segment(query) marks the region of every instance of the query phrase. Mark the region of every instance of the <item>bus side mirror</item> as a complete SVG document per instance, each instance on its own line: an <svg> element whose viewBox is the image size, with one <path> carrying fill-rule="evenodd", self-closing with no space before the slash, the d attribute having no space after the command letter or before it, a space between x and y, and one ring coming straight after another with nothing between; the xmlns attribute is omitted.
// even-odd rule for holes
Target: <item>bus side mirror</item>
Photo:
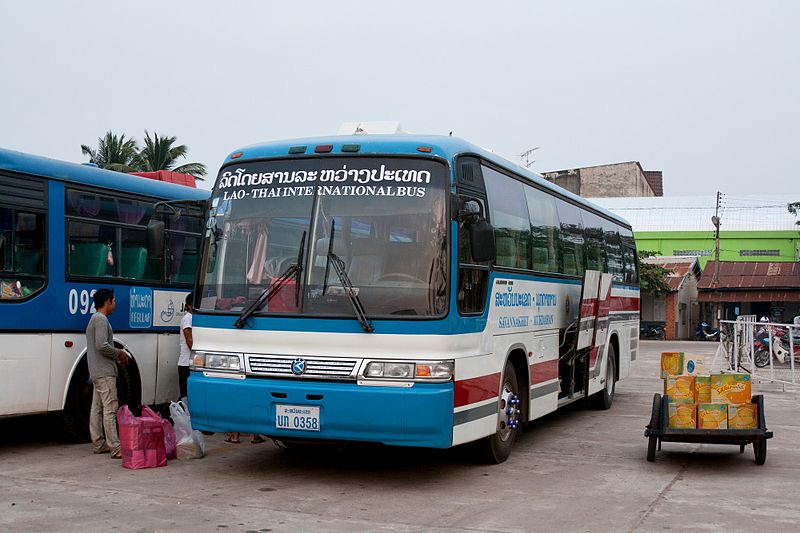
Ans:
<svg viewBox="0 0 800 533"><path fill-rule="evenodd" d="M147 226L147 243L148 255L152 258L162 258L164 250L164 239L165 225L163 221L151 219Z"/></svg>
<svg viewBox="0 0 800 533"><path fill-rule="evenodd" d="M494 261L496 257L496 252L495 235L493 227L485 220L481 219L471 225L469 229L470 239L470 247L473 260L477 262Z"/></svg>

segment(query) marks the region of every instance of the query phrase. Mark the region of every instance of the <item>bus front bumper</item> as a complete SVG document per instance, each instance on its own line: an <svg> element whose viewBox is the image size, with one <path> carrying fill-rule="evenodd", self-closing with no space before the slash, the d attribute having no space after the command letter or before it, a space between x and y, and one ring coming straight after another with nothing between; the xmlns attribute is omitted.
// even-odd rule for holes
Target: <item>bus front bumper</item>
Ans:
<svg viewBox="0 0 800 533"><path fill-rule="evenodd" d="M284 380L249 377L239 380L205 376L202 372L192 371L188 383L188 402L194 429L215 432L234 431L264 435L277 439L312 439L377 442L389 445L446 448L452 445L453 421L453 383L432 384L416 383L411 387L365 386L349 383ZM276 428L276 411L279 406L319 406L319 431Z"/></svg>

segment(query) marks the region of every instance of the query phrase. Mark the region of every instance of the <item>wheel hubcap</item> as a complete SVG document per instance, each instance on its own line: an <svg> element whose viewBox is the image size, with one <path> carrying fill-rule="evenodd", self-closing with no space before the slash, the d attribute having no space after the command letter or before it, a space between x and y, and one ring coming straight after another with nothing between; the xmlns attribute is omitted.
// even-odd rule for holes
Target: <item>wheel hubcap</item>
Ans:
<svg viewBox="0 0 800 533"><path fill-rule="evenodd" d="M499 417L499 435L501 440L505 441L509 438L519 425L521 411L520 410L520 399L506 383L500 400Z"/></svg>

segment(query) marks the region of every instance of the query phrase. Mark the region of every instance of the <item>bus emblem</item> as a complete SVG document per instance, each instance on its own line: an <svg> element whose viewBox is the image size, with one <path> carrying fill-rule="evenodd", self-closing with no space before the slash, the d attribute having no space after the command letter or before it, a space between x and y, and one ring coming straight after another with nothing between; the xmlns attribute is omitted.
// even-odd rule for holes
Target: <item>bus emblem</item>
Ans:
<svg viewBox="0 0 800 533"><path fill-rule="evenodd" d="M305 372L306 368L306 363L304 359L299 358L293 361L291 369L293 374L299 376Z"/></svg>

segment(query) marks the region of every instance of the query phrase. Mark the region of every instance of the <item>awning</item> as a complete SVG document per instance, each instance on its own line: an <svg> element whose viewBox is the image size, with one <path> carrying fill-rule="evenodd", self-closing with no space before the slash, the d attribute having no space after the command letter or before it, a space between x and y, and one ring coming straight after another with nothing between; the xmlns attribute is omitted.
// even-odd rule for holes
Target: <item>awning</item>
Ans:
<svg viewBox="0 0 800 533"><path fill-rule="evenodd" d="M775 291L765 290L725 291L699 291L697 301L700 302L775 302L800 301L800 289L796 290Z"/></svg>

